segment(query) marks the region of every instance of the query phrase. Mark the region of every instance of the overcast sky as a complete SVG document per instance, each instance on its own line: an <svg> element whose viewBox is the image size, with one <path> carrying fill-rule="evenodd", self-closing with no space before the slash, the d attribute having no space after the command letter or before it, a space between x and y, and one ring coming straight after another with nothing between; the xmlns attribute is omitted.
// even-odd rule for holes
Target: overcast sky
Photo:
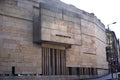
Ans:
<svg viewBox="0 0 120 80"><path fill-rule="evenodd" d="M80 9L84 10L90 13L94 13L96 17L97 15L98 19L100 19L105 26L107 26L107 24L110 24L114 22L118 22L115 24L113 24L109 26L111 31L112 29L115 33L118 39L119 38L120 40L120 8L119 10L120 6L120 0L62 0L60 1L64 2L68 4L71 4L75 6Z"/></svg>

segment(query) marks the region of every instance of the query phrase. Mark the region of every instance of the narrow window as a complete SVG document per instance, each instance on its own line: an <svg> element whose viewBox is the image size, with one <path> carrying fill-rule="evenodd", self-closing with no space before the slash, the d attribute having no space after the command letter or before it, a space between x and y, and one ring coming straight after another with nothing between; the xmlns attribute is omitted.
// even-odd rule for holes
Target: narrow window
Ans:
<svg viewBox="0 0 120 80"><path fill-rule="evenodd" d="M77 75L80 75L80 68L78 66L76 69Z"/></svg>
<svg viewBox="0 0 120 80"><path fill-rule="evenodd" d="M12 66L12 75L15 75L15 66Z"/></svg>
<svg viewBox="0 0 120 80"><path fill-rule="evenodd" d="M70 67L68 67L69 73L69 75L72 75L72 68Z"/></svg>

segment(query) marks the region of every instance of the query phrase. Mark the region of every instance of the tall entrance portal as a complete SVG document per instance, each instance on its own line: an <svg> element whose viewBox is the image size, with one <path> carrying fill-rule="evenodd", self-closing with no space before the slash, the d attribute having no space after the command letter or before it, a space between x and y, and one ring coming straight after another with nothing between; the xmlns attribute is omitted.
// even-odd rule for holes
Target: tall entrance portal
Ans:
<svg viewBox="0 0 120 80"><path fill-rule="evenodd" d="M65 75L66 73L66 57L65 50L61 49L46 47L42 47L42 74L45 75Z"/></svg>

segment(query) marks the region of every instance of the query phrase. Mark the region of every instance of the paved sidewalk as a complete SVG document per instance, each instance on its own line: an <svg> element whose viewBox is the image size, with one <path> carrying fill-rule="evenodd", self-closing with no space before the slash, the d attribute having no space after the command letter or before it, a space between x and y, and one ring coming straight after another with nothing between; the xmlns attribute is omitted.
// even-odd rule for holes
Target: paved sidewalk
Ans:
<svg viewBox="0 0 120 80"><path fill-rule="evenodd" d="M113 80L118 80L115 78L118 78L118 74L120 74L120 72L118 73L114 73L113 76L114 79L110 79L112 78L111 74L109 74L105 76L99 78L93 79L89 79L92 80L110 80L108 79Z"/></svg>

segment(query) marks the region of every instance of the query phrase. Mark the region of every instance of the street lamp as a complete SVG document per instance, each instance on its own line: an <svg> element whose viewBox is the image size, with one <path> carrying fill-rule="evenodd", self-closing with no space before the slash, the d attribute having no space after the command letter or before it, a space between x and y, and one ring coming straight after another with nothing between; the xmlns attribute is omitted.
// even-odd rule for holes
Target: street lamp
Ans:
<svg viewBox="0 0 120 80"><path fill-rule="evenodd" d="M109 67L110 65L110 70L112 78L113 78L113 68L112 70L113 66L113 58L111 52L110 41L111 41L110 38L110 31L109 26L113 24L116 24L118 22L114 22L112 23L107 25L108 29L108 46L110 49L110 62L108 63L110 63Z"/></svg>
<svg viewBox="0 0 120 80"><path fill-rule="evenodd" d="M112 23L107 25L108 29L108 31L110 31L109 26L113 24L116 24L118 22L114 22Z"/></svg>

